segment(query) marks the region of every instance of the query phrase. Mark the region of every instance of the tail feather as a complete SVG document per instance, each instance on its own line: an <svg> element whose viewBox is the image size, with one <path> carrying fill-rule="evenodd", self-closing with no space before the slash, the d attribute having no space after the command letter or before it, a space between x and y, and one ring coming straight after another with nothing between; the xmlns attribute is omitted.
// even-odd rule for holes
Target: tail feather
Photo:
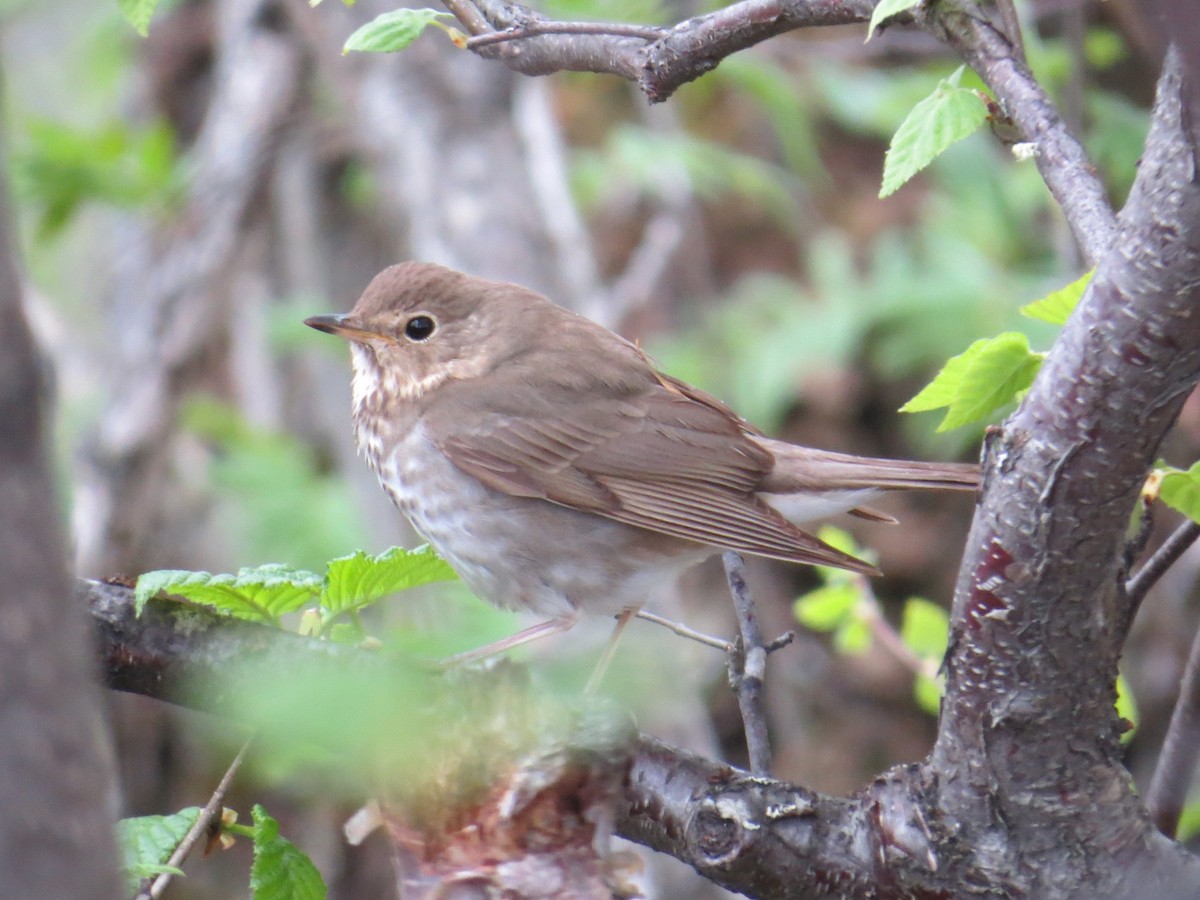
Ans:
<svg viewBox="0 0 1200 900"><path fill-rule="evenodd" d="M867 489L886 490L899 489L976 490L980 482L980 467L976 464L926 462L868 458L804 447L758 436L756 441L772 453L776 459L775 467L758 488L761 492L783 494Z"/></svg>

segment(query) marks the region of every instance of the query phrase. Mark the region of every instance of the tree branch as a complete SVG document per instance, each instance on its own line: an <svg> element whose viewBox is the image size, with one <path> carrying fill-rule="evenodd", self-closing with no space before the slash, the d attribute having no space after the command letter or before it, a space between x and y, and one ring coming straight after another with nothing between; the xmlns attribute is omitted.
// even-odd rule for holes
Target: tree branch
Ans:
<svg viewBox="0 0 1200 900"><path fill-rule="evenodd" d="M1194 637L1179 691L1159 758L1146 797L1146 804L1155 825L1165 836L1174 837L1200 754L1200 630Z"/></svg>
<svg viewBox="0 0 1200 900"><path fill-rule="evenodd" d="M653 103L668 99L680 86L713 69L724 57L774 36L801 27L825 26L867 21L876 0L743 0L713 12L689 19L669 28L588 23L552 23L522 5L501 0L445 0L445 4L473 36L469 46L482 56L497 59L513 70L530 76L566 70L613 74L635 82ZM502 35L494 37L489 27Z"/></svg>
<svg viewBox="0 0 1200 900"><path fill-rule="evenodd" d="M1160 442L1200 375L1200 317L1194 316L1200 273L1200 186L1194 178L1198 138L1182 108L1179 59L1169 56L1162 76L1146 149L1113 252L1104 255L1084 299L1064 328L1022 404L990 444L984 486L958 581L946 664L947 686L937 742L928 764L939 782L938 807L972 844L980 866L1012 871L1014 860L1051 842L1077 849L1030 873L1022 891L1036 897L1055 894L1055 885L1090 882L1104 896L1122 896L1138 887L1130 866L1142 874L1149 858L1171 878L1196 879L1198 865L1148 828L1121 762L1120 725L1114 710L1116 671L1126 623L1117 583L1126 526ZM1002 845L988 839L999 820L1007 824Z"/></svg>
<svg viewBox="0 0 1200 900"><path fill-rule="evenodd" d="M730 662L730 682L738 701L744 727L751 773L757 776L767 776L770 770L771 754L763 691L767 659L768 655L759 626L752 596L746 582L743 561L737 553L728 550L721 555L739 627L740 639Z"/></svg>

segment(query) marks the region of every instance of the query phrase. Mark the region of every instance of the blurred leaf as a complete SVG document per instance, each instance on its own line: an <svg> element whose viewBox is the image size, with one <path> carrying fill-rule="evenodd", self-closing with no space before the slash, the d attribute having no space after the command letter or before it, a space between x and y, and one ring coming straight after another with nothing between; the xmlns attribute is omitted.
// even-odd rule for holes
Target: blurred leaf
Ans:
<svg viewBox="0 0 1200 900"><path fill-rule="evenodd" d="M123 207L136 207L152 202L166 203L177 193L179 182L173 133L165 122L136 130L121 124L109 124L96 129L79 129L46 119L35 119L25 122L25 133L14 154L13 169L14 187L22 198L38 209L38 238L44 240L56 236L85 202L101 202Z"/></svg>
<svg viewBox="0 0 1200 900"><path fill-rule="evenodd" d="M361 551L330 561L326 577L322 605L334 614L363 607L382 597L428 583L458 579L457 573L427 545L411 550L395 546L374 557Z"/></svg>
<svg viewBox="0 0 1200 900"><path fill-rule="evenodd" d="M1094 268L1068 285L1020 308L1020 312L1024 315L1060 326L1064 324L1074 310L1094 275Z"/></svg>
<svg viewBox="0 0 1200 900"><path fill-rule="evenodd" d="M363 52L394 52L407 48L430 24L437 24L437 20L442 17L452 18L450 13L427 8L401 8L380 14L376 18L360 27L345 41L342 54L354 51Z"/></svg>
<svg viewBox="0 0 1200 900"><path fill-rule="evenodd" d="M1176 832L1176 840L1181 843L1187 843L1200 833L1200 801L1192 801L1185 805L1182 811Z"/></svg>
<svg viewBox="0 0 1200 900"><path fill-rule="evenodd" d="M826 174L821 162L816 131L807 105L802 94L797 89L795 75L767 57L747 54L737 54L724 60L713 74L732 83L735 87L755 100L765 111L780 142L784 157L791 168L809 178L823 178Z"/></svg>
<svg viewBox="0 0 1200 900"><path fill-rule="evenodd" d="M1200 522L1200 461L1185 470L1170 468L1164 471L1159 488L1159 498L1170 507L1195 521Z"/></svg>
<svg viewBox="0 0 1200 900"><path fill-rule="evenodd" d="M948 411L937 430L944 431L980 420L1015 399L1018 394L1029 387L1041 364L1042 356L1031 351L1026 335L1016 332L1007 332L996 337L976 341L962 354L949 360L933 381L901 408L901 412L916 412L948 407Z"/></svg>
<svg viewBox="0 0 1200 900"><path fill-rule="evenodd" d="M326 886L318 870L309 858L292 843L279 835L279 823L265 812L261 805L255 804L252 810L254 833L254 858L251 870L250 883L253 900L325 900Z"/></svg>
<svg viewBox="0 0 1200 900"><path fill-rule="evenodd" d="M159 0L118 0L118 5L122 14L134 28L140 36L144 37L148 36L148 27Z"/></svg>
<svg viewBox="0 0 1200 900"><path fill-rule="evenodd" d="M1124 38L1117 32L1111 29L1102 27L1091 27L1086 32L1084 42L1084 53L1089 65L1098 70L1108 69L1128 58L1130 54Z"/></svg>
<svg viewBox="0 0 1200 900"><path fill-rule="evenodd" d="M859 590L851 583L845 583L824 585L804 595L795 601L794 613L798 621L806 627L819 632L832 632L850 618L859 599Z"/></svg>
<svg viewBox="0 0 1200 900"><path fill-rule="evenodd" d="M960 67L956 72L939 83L933 94L917 104L895 133L885 159L880 198L889 196L953 144L977 130L987 120L987 109L977 92L958 86L965 67Z"/></svg>
<svg viewBox="0 0 1200 900"><path fill-rule="evenodd" d="M947 613L942 607L925 599L914 597L907 600L904 606L900 631L901 640L921 659L936 660L940 661L945 654L949 633L949 618Z"/></svg>
<svg viewBox="0 0 1200 900"><path fill-rule="evenodd" d="M872 638L869 626L865 620L859 617L853 617L844 622L833 634L833 644L838 651L849 654L857 654L865 652L870 647Z"/></svg>
<svg viewBox="0 0 1200 900"><path fill-rule="evenodd" d="M545 0L536 7L552 18L571 21L576 20L603 20L613 22L648 24L660 24L667 21L667 11L664 3L659 0Z"/></svg>
<svg viewBox="0 0 1200 900"><path fill-rule="evenodd" d="M918 673L915 677L913 689L914 699L920 708L931 715L937 716L940 711L941 699L943 692L942 680Z"/></svg>
<svg viewBox="0 0 1200 900"><path fill-rule="evenodd" d="M1114 202L1122 202L1131 187L1144 146L1149 127L1149 111L1132 103L1129 99L1114 92L1094 88L1084 96L1090 126L1084 138L1084 144L1095 165L1103 175L1106 183L1114 197Z"/></svg>
<svg viewBox="0 0 1200 900"><path fill-rule="evenodd" d="M213 452L208 469L218 501L215 521L244 559L287 559L302 567L322 570L326 561L369 544L362 520L344 477L324 471L313 450L292 436L251 426L234 408L208 397L194 397L186 403L182 415L185 428L211 443Z"/></svg>
<svg viewBox="0 0 1200 900"><path fill-rule="evenodd" d="M1121 743L1128 743L1133 737L1139 724L1139 715L1131 687L1123 674L1118 674L1116 685L1116 710L1119 717L1128 721L1132 726L1129 730L1123 733L1121 739Z"/></svg>
<svg viewBox="0 0 1200 900"><path fill-rule="evenodd" d="M880 0L873 10L869 23L867 41L873 36L878 26L886 19L890 17L919 5L923 0Z"/></svg>
<svg viewBox="0 0 1200 900"><path fill-rule="evenodd" d="M172 815L154 815L122 819L117 824L117 834L129 895L136 893L140 880L167 871L177 874L182 874L177 868L165 866L166 862L197 819L201 811L199 807L188 807Z"/></svg>
<svg viewBox="0 0 1200 900"><path fill-rule="evenodd" d="M161 570L146 573L139 577L135 592L135 605L139 613L149 599L161 591L221 610L236 617L278 626L280 616L298 609L318 596L323 581L315 573L292 569L275 563L252 568L243 568L235 575L179 570Z"/></svg>

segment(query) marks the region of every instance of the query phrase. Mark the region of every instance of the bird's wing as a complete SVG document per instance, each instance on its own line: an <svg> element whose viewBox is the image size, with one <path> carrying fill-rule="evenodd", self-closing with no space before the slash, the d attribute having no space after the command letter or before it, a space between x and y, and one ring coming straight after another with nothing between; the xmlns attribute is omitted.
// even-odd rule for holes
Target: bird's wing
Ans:
<svg viewBox="0 0 1200 900"><path fill-rule="evenodd" d="M828 545L792 524L756 496L755 489L774 465L773 455L747 435L748 426L716 399L646 368L644 376L590 377L575 370L550 376L542 367L534 391L520 371L490 373L489 379L443 387L445 402L431 404L422 417L433 441L455 465L492 489L516 496L539 498L668 535L741 552L809 564L825 564L872 574L875 568Z"/></svg>

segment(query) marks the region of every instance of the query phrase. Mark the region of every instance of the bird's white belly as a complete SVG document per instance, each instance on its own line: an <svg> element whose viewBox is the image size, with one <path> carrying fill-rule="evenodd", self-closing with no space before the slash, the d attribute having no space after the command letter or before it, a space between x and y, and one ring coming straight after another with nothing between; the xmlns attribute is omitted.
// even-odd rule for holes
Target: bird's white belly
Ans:
<svg viewBox="0 0 1200 900"><path fill-rule="evenodd" d="M510 496L486 487L453 465L430 441L419 424L397 443L393 452L380 463L378 475L389 495L415 528L439 552L478 596L500 607L532 611L548 617L563 617L578 609L586 613L614 614L628 607L640 607L671 586L675 575L713 551L698 545L689 553L638 552L652 537L648 532L538 499Z"/></svg>

